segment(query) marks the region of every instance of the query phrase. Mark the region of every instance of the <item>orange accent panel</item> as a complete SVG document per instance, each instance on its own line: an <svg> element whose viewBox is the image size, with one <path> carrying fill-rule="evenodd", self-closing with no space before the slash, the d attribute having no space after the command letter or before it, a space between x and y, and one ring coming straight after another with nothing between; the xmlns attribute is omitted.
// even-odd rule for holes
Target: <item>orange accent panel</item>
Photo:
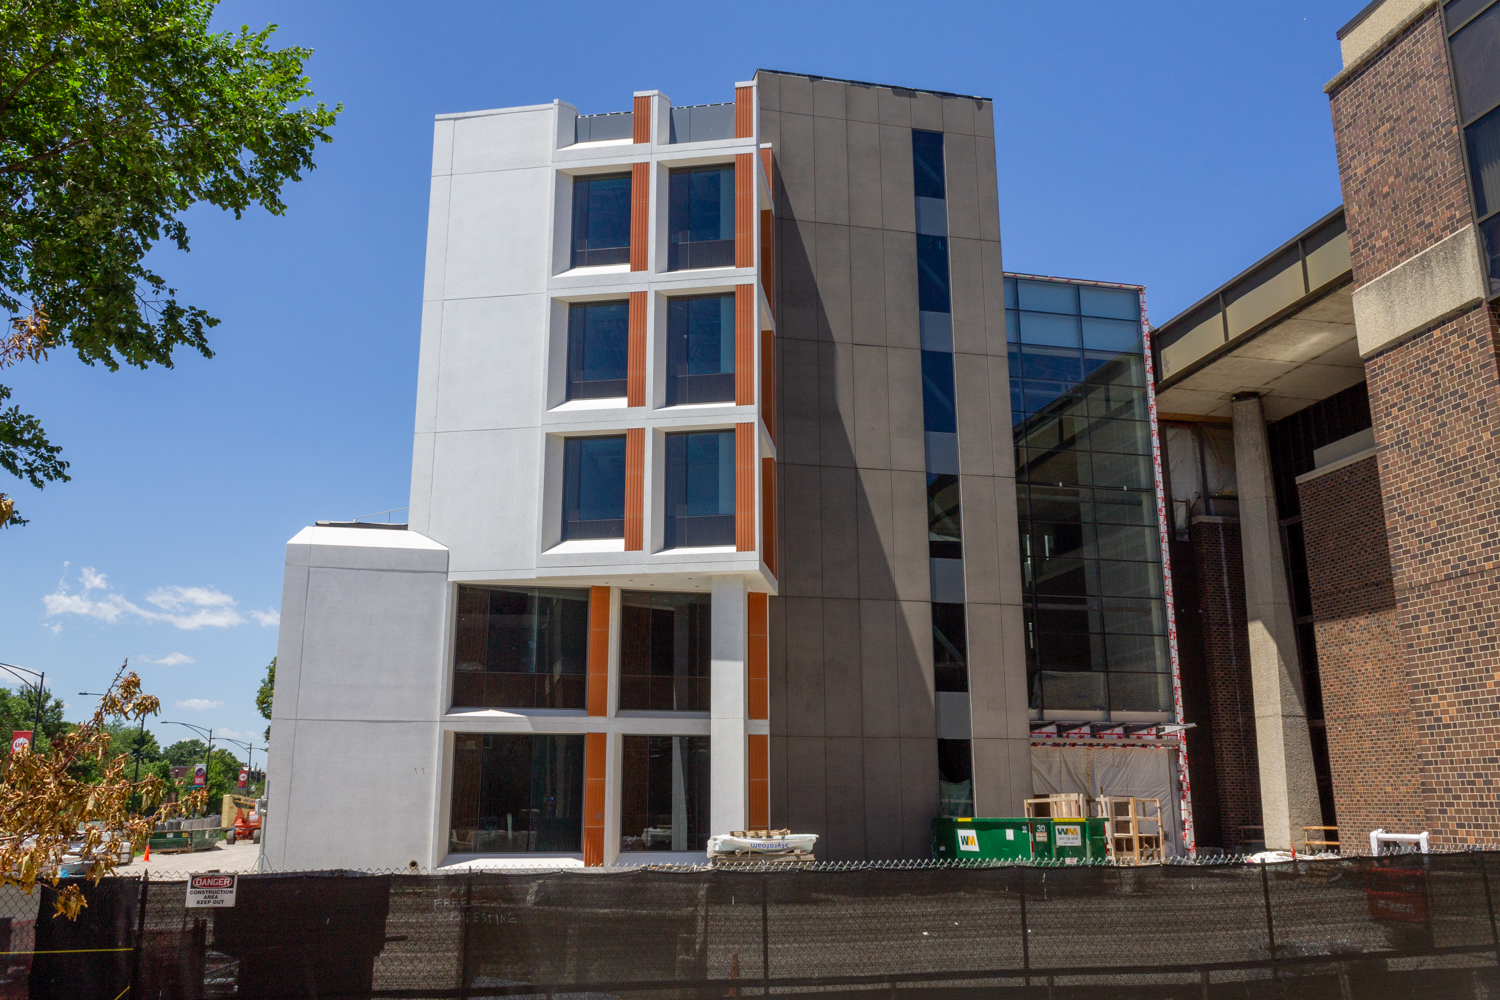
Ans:
<svg viewBox="0 0 1500 1000"><path fill-rule="evenodd" d="M761 335L761 405L760 409L762 420L772 441L776 440L775 415L777 402L776 383L775 335L772 330L762 330Z"/></svg>
<svg viewBox="0 0 1500 1000"><path fill-rule="evenodd" d="M768 594L753 592L747 595L748 605L748 656L747 669L748 691L748 718L755 720L768 720L768 661L769 647L768 624Z"/></svg>
<svg viewBox="0 0 1500 1000"><path fill-rule="evenodd" d="M749 138L754 136L754 87L737 87L735 94L735 138Z"/></svg>
<svg viewBox="0 0 1500 1000"><path fill-rule="evenodd" d="M650 163L634 163L632 168L630 249L630 271L643 271L647 269L647 256L649 223Z"/></svg>
<svg viewBox="0 0 1500 1000"><path fill-rule="evenodd" d="M643 96L633 98L633 134L632 139L635 144L649 143L651 139L651 98Z"/></svg>
<svg viewBox="0 0 1500 1000"><path fill-rule="evenodd" d="M742 284L735 287L735 405L755 405L755 352L756 312L755 289L754 285Z"/></svg>
<svg viewBox="0 0 1500 1000"><path fill-rule="evenodd" d="M604 830L603 813L605 809L605 773L607 753L607 736L603 733L587 733L585 747L583 849L585 866L602 866L604 862Z"/></svg>
<svg viewBox="0 0 1500 1000"><path fill-rule="evenodd" d="M761 211L761 223L760 228L761 250L760 272L761 282L765 290L767 301L771 304L774 317L775 295L774 223L773 213L768 209Z"/></svg>
<svg viewBox="0 0 1500 1000"><path fill-rule="evenodd" d="M754 191L755 178L753 153L742 153L735 156L735 267L747 268L755 266L754 245L755 232Z"/></svg>
<svg viewBox="0 0 1500 1000"><path fill-rule="evenodd" d="M763 551L762 558L771 574L779 578L777 563L776 513L775 468L775 460L768 457L762 459L762 525Z"/></svg>
<svg viewBox="0 0 1500 1000"><path fill-rule="evenodd" d="M610 587L597 586L590 588L589 605L589 631L587 651L587 710L589 716L607 716L608 686L610 595Z"/></svg>
<svg viewBox="0 0 1500 1000"><path fill-rule="evenodd" d="M644 449L645 430L641 428L631 428L626 430L625 481L625 551L643 551Z"/></svg>
<svg viewBox="0 0 1500 1000"><path fill-rule="evenodd" d="M627 405L632 408L645 406L646 325L647 293L643 291L630 292L628 312L627 395Z"/></svg>
<svg viewBox="0 0 1500 1000"><path fill-rule="evenodd" d="M735 494L736 526L736 551L755 551L754 497L755 481L755 456L756 452L755 427L753 423L735 424L736 476Z"/></svg>
<svg viewBox="0 0 1500 1000"><path fill-rule="evenodd" d="M770 825L769 814L769 736L752 734L748 738L748 826L752 829L768 829Z"/></svg>
<svg viewBox="0 0 1500 1000"><path fill-rule="evenodd" d="M773 169L774 165L774 156L772 148L768 146L763 146L760 151L763 169L769 186L772 192L775 190Z"/></svg>

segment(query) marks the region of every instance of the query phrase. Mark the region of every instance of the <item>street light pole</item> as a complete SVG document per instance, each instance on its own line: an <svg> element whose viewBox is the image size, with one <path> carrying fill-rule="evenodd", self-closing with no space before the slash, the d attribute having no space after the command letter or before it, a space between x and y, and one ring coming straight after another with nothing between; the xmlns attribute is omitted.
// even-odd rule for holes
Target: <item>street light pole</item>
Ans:
<svg viewBox="0 0 1500 1000"><path fill-rule="evenodd" d="M167 720L162 720L163 724L173 724L183 726L207 737L207 752L205 764L205 791L209 783L211 763L212 744L213 740L212 729L204 729L195 725Z"/></svg>
<svg viewBox="0 0 1500 1000"><path fill-rule="evenodd" d="M32 738L33 748L35 748L37 738L40 732L40 718L44 693L45 671L38 672L12 664L0 663L0 668L5 670L24 684L34 690L36 694L36 705L34 717L34 726ZM35 682L27 681L17 670L38 678Z"/></svg>
<svg viewBox="0 0 1500 1000"><path fill-rule="evenodd" d="M229 742L241 747L247 751L247 756L246 771L253 770L253 752L258 749L261 750L266 750L267 748L256 747L248 743L234 739L226 738L222 738L225 742Z"/></svg>

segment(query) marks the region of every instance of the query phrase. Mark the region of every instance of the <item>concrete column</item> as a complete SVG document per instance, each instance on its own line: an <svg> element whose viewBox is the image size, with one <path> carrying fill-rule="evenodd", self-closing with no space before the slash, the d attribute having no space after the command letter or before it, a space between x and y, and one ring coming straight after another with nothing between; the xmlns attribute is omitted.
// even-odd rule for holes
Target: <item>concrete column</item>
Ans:
<svg viewBox="0 0 1500 1000"><path fill-rule="evenodd" d="M748 709L747 696L748 606L745 580L739 576L716 576L712 579L711 602L711 779L710 835L746 829L748 817Z"/></svg>
<svg viewBox="0 0 1500 1000"><path fill-rule="evenodd" d="M1258 395L1246 395L1233 400L1233 431L1238 483L1250 661L1265 842L1267 849L1288 850L1303 839L1303 826L1321 825L1321 811L1311 751L1301 670L1280 535L1262 402Z"/></svg>

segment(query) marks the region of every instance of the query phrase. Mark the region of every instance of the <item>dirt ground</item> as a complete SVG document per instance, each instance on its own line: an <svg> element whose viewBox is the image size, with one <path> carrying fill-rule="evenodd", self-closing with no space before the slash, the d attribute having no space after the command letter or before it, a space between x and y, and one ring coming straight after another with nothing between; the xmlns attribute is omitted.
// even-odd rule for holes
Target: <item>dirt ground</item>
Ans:
<svg viewBox="0 0 1500 1000"><path fill-rule="evenodd" d="M248 873L255 871L261 845L243 841L227 847L221 842L211 849L194 853L168 854L154 851L149 862L137 856L132 864L122 866L116 871L123 876L133 875L145 869L150 872L153 878L175 874L192 874L215 870Z"/></svg>

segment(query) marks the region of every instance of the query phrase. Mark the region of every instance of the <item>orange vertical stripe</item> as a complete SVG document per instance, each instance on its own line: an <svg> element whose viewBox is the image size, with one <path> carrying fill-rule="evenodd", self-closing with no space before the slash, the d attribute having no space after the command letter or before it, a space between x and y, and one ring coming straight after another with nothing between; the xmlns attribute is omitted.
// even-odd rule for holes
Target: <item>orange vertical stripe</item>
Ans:
<svg viewBox="0 0 1500 1000"><path fill-rule="evenodd" d="M761 460L762 470L762 558L772 576L779 576L777 567L776 506L775 473L775 459L768 457Z"/></svg>
<svg viewBox="0 0 1500 1000"><path fill-rule="evenodd" d="M735 405L755 405L755 350L756 314L755 285L744 284L735 286Z"/></svg>
<svg viewBox="0 0 1500 1000"><path fill-rule="evenodd" d="M748 691L748 717L753 720L768 720L768 664L769 646L768 623L768 594L753 592L747 595L748 637L748 656L747 669Z"/></svg>
<svg viewBox="0 0 1500 1000"><path fill-rule="evenodd" d="M773 213L769 209L761 211L760 239L761 243L760 278L768 301L772 306L774 317L775 293L774 224Z"/></svg>
<svg viewBox="0 0 1500 1000"><path fill-rule="evenodd" d="M624 545L626 551L643 551L644 449L645 430L641 428L631 428L626 431Z"/></svg>
<svg viewBox="0 0 1500 1000"><path fill-rule="evenodd" d="M762 420L772 441L776 440L775 420L777 399L776 386L775 335L772 330L762 330L761 335L761 402L760 411Z"/></svg>
<svg viewBox="0 0 1500 1000"><path fill-rule="evenodd" d="M632 122L633 132L633 143L638 144L649 143L651 139L651 97L639 96L633 98L633 118Z"/></svg>
<svg viewBox="0 0 1500 1000"><path fill-rule="evenodd" d="M748 827L763 830L770 828L769 809L769 736L752 734L748 738Z"/></svg>
<svg viewBox="0 0 1500 1000"><path fill-rule="evenodd" d="M586 866L602 866L604 862L604 826L603 815L606 806L605 783L605 773L607 753L607 737L605 733L585 733L583 845L584 862Z"/></svg>
<svg viewBox="0 0 1500 1000"><path fill-rule="evenodd" d="M630 271L643 271L647 269L647 258L649 223L650 163L634 163L632 167L630 249Z"/></svg>
<svg viewBox="0 0 1500 1000"><path fill-rule="evenodd" d="M774 167L774 156L772 148L768 145L764 145L760 150L762 165L769 188L773 193L775 190L773 169Z"/></svg>
<svg viewBox="0 0 1500 1000"><path fill-rule="evenodd" d="M754 186L755 182L753 153L736 154L735 164L735 267L747 268L755 266L754 243L755 215L754 210Z"/></svg>
<svg viewBox="0 0 1500 1000"><path fill-rule="evenodd" d="M645 403L646 335L646 318L647 292L637 291L629 294L627 361L627 406L632 407L643 407Z"/></svg>
<svg viewBox="0 0 1500 1000"><path fill-rule="evenodd" d="M735 424L736 470L735 501L736 519L736 551L755 551L754 499L755 479L755 426L752 422Z"/></svg>
<svg viewBox="0 0 1500 1000"><path fill-rule="evenodd" d="M754 87L737 87L735 94L735 138L749 138L754 136Z"/></svg>
<svg viewBox="0 0 1500 1000"><path fill-rule="evenodd" d="M589 602L589 631L587 651L587 711L589 716L606 716L608 700L608 672L610 637L609 625L610 615L610 587L596 586L590 589Z"/></svg>

